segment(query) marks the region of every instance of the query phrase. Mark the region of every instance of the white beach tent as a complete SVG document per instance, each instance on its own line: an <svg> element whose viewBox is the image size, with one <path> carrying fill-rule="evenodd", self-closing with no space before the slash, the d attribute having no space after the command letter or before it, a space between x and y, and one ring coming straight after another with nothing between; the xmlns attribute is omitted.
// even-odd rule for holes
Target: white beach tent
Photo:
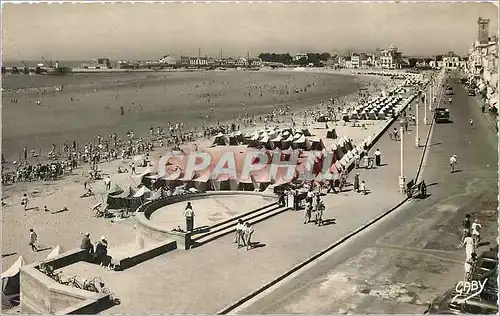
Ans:
<svg viewBox="0 0 500 316"><path fill-rule="evenodd" d="M143 186L132 196L135 198L142 198L142 197L146 198L150 196L151 190L144 186Z"/></svg>
<svg viewBox="0 0 500 316"><path fill-rule="evenodd" d="M303 143L305 143L306 139L307 138L303 135L299 135L301 136L295 140L294 139L294 143L298 144Z"/></svg>
<svg viewBox="0 0 500 316"><path fill-rule="evenodd" d="M20 294L20 268L25 265L25 259L21 255L14 263L11 267L1 274L2 284L2 308L6 308L14 306L13 305L10 300L16 299Z"/></svg>
<svg viewBox="0 0 500 316"><path fill-rule="evenodd" d="M56 257L62 253L63 253L63 249L61 245L57 245L47 256L46 259L52 259Z"/></svg>
<svg viewBox="0 0 500 316"><path fill-rule="evenodd" d="M282 140L282 139L281 135L277 135L274 139L270 140L273 142L281 142Z"/></svg>
<svg viewBox="0 0 500 316"><path fill-rule="evenodd" d="M142 172L141 173L141 174L135 176L135 177L140 178L141 178L150 174L153 173L153 169L149 167L148 167Z"/></svg>
<svg viewBox="0 0 500 316"><path fill-rule="evenodd" d="M255 131L252 136L251 139L253 141L258 140L259 138L259 133L256 131Z"/></svg>

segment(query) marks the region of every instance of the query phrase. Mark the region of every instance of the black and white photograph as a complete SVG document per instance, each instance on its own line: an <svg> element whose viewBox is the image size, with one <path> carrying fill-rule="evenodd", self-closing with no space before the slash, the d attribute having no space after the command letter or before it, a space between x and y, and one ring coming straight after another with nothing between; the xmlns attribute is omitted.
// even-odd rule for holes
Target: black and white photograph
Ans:
<svg viewBox="0 0 500 316"><path fill-rule="evenodd" d="M383 2L358 1L150 2L42 2L3 1L1 5L1 89L2 314L222 314L498 314L498 308L498 85L499 1Z"/></svg>

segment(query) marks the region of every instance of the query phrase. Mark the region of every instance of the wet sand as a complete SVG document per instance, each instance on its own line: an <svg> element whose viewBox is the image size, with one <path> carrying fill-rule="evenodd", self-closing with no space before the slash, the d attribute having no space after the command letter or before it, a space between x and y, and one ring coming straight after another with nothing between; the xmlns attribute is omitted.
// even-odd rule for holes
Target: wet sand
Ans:
<svg viewBox="0 0 500 316"><path fill-rule="evenodd" d="M6 159L10 161L19 159L23 145L46 154L53 144L76 141L80 144L95 139L98 134L105 137L114 132L123 137L129 129L140 135L146 136L150 126L166 126L168 122L184 121L186 127L196 127L200 131L202 125L211 125L233 119L247 112L252 116L271 112L273 108L289 105L296 112L330 98L337 99L355 92L368 81L378 80L373 78L344 75L316 73L227 71L223 72L190 72L178 73L84 74L62 77L40 76L24 76L30 78L4 78L3 88L10 89L26 86L51 87L55 85L64 85L64 91L56 92L49 88L44 94L42 88L30 91L12 92L8 91L3 93L2 129L3 151ZM213 116L207 119L211 106L215 107ZM124 115L119 114L123 105ZM37 100L41 101L41 106L36 105ZM306 87L306 91L295 93ZM10 101L17 100L17 104Z"/></svg>

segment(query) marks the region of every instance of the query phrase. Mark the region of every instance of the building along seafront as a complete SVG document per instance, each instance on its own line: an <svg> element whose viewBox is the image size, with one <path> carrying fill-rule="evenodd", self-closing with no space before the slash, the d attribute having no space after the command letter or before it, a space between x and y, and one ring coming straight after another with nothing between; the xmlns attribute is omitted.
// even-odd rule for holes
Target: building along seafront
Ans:
<svg viewBox="0 0 500 316"><path fill-rule="evenodd" d="M480 18L478 20L478 37L469 50L468 61L466 67L466 71L469 82L474 83L478 89L479 93L486 105L497 114L498 108L498 38L498 34L491 36L489 34L489 20Z"/></svg>

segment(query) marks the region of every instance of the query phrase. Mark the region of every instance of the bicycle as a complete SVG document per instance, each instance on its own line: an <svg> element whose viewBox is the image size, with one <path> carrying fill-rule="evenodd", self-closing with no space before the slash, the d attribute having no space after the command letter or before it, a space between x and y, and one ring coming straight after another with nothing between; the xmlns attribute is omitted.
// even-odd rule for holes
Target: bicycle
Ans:
<svg viewBox="0 0 500 316"><path fill-rule="evenodd" d="M70 278L65 282L66 284L74 287L78 289L83 289L83 285L81 281L77 279L80 277L77 275L74 276Z"/></svg>
<svg viewBox="0 0 500 316"><path fill-rule="evenodd" d="M39 266L39 270L52 279L59 283L63 283L62 282L60 275L62 274L62 271L56 272L54 272L54 268L50 265L46 264L42 262Z"/></svg>
<svg viewBox="0 0 500 316"><path fill-rule="evenodd" d="M110 295L109 296L109 300L112 304L117 305L121 304L121 300L119 298L115 297L115 294L108 289L104 287L101 288L101 293Z"/></svg>
<svg viewBox="0 0 500 316"><path fill-rule="evenodd" d="M98 281L101 288L104 287L104 284L101 278L99 277L94 277L93 279L88 281L86 279L83 283L83 289L85 290L94 292L99 293L99 290L96 284L97 284Z"/></svg>

